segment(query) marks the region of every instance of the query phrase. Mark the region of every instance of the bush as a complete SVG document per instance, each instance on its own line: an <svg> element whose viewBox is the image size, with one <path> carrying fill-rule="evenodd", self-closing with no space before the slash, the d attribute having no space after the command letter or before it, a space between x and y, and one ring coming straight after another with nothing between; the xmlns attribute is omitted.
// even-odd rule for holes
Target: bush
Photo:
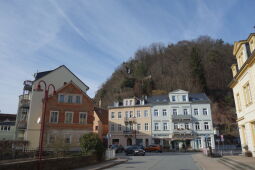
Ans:
<svg viewBox="0 0 255 170"><path fill-rule="evenodd" d="M89 134L85 134L81 137L80 142L81 149L83 154L87 155L91 153L96 153L98 159L101 160L103 158L105 150L103 143L97 134L93 133L87 133Z"/></svg>

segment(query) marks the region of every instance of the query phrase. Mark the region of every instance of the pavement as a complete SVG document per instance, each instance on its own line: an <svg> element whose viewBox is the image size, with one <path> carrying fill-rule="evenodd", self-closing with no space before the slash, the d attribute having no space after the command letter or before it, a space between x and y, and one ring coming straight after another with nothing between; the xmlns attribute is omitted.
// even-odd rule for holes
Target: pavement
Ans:
<svg viewBox="0 0 255 170"><path fill-rule="evenodd" d="M255 170L255 158L253 157L237 156L225 156L223 157L218 161L233 169L234 170Z"/></svg>
<svg viewBox="0 0 255 170"><path fill-rule="evenodd" d="M93 165L89 166L87 166L83 168L73 169L76 170L98 170L105 169L110 167L115 166L119 164L121 164L127 161L127 159L123 158L118 158L116 159L107 161Z"/></svg>

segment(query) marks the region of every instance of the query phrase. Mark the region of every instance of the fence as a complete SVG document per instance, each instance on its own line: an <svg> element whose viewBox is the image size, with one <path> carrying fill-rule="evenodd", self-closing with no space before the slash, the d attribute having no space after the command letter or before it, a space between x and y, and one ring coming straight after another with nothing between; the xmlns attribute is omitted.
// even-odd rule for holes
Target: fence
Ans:
<svg viewBox="0 0 255 170"><path fill-rule="evenodd" d="M231 156L238 155L242 154L242 150L240 149L223 149L219 150L217 149L213 149L212 152L212 156ZM207 148L203 150L204 155L209 156L210 154L210 150Z"/></svg>

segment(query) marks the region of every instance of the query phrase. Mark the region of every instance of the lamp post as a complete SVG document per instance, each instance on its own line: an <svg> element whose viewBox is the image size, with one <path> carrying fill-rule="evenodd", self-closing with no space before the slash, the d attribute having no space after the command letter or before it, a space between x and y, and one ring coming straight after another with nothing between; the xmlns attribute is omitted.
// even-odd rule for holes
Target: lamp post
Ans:
<svg viewBox="0 0 255 170"><path fill-rule="evenodd" d="M40 162L41 162L43 150L44 131L45 127L45 117L47 104L49 93L50 88L52 87L53 89L53 94L56 94L55 87L53 84L49 84L48 87L46 83L44 80L40 80L38 84L36 89L34 90L39 91L44 91L44 97L42 101L43 103L41 124L40 132L39 145L39 151L38 158ZM44 88L41 88L41 84L43 84Z"/></svg>

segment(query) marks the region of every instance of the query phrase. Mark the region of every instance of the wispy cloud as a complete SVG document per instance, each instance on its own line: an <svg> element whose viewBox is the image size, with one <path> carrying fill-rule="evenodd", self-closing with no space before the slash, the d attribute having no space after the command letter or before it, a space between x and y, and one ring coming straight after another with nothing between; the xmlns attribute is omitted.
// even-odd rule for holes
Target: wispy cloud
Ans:
<svg viewBox="0 0 255 170"><path fill-rule="evenodd" d="M88 1L78 0L74 1L66 0L47 0L29 1L10 0L10 1L0 1L0 75L1 79L0 84L0 111L15 113L17 109L17 105L18 95L22 93L22 84L24 80L33 78L32 75L37 71L43 71L56 68L60 65L65 64L87 84L90 86L89 96L93 97L95 92L100 86L112 73L119 64L131 57L138 48L149 45L154 42L164 42L162 43L176 42L183 39L192 39L205 34L210 35L216 38L225 38L230 42L240 38L233 35L244 36L239 32L244 28L235 28L239 31L237 35L233 26L238 27L239 23L243 25L251 24L247 19L247 15L251 15L250 11L253 11L254 1L249 1L245 4L235 0L217 1L203 0L181 1L171 1L167 0L155 1L140 0L138 1L127 1L110 0L104 1L98 0ZM244 29L243 34L247 33L249 29Z"/></svg>

